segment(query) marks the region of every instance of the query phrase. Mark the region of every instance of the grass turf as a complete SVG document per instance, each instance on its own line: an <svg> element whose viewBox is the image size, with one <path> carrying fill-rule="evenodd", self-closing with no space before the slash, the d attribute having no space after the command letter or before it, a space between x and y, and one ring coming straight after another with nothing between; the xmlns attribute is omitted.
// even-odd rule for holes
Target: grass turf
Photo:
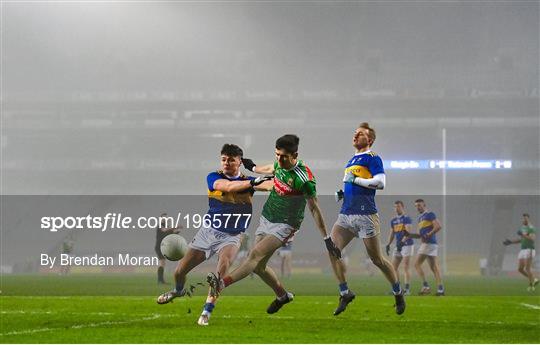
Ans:
<svg viewBox="0 0 540 345"><path fill-rule="evenodd" d="M451 277L447 279L448 297L412 296L407 298L408 307L405 315L397 316L393 308L393 297L384 295L389 286L379 277L357 277L351 279L350 286L358 293L358 297L341 316L333 317L332 313L337 304L336 287L332 277L321 275L299 275L284 282L296 295L295 301L274 315L265 314L266 308L273 298L266 287L257 279L249 279L232 286L218 302L209 327L201 327L195 324L204 302L205 288L197 288L194 298L180 298L168 305L156 305L155 296L167 288L154 284L153 275L73 275L68 277L48 276L2 276L2 282L0 343L9 343L367 343L539 343L540 299L538 293L527 293L522 279L510 278ZM490 295L482 294L483 287L489 287ZM200 280L203 276L194 276L193 282Z"/></svg>

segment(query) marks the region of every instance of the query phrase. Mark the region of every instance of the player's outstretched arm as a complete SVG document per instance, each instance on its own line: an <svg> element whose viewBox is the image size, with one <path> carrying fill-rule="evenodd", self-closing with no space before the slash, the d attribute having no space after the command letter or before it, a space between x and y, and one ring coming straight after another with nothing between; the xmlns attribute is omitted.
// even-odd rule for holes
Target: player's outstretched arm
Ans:
<svg viewBox="0 0 540 345"><path fill-rule="evenodd" d="M385 188L386 179L385 174L381 173L376 175L371 178L364 178L356 177L352 172L348 172L344 174L343 182L347 183L351 183L367 188L381 190Z"/></svg>
<svg viewBox="0 0 540 345"><path fill-rule="evenodd" d="M395 236L394 233L393 229L391 229L391 230L388 241L387 246L386 244L385 248L386 253L389 257L390 253L390 248Z"/></svg>
<svg viewBox="0 0 540 345"><path fill-rule="evenodd" d="M254 186L254 189L257 191L270 191L273 189L274 185L274 184L271 178L270 180L265 181L259 185Z"/></svg>
<svg viewBox="0 0 540 345"><path fill-rule="evenodd" d="M230 181L226 179L219 179L215 181L213 186L214 190L225 192L234 192L243 191L250 188L261 185L263 183L272 179L273 176L268 175L266 176L261 176L254 179L241 181Z"/></svg>
<svg viewBox="0 0 540 345"><path fill-rule="evenodd" d="M506 239L503 241L503 245L507 246L513 244L517 244L521 242L521 240L520 239L514 240Z"/></svg>
<svg viewBox="0 0 540 345"><path fill-rule="evenodd" d="M273 164L263 165L256 165L251 159L247 158L242 158L242 162L245 168L250 171L260 174L273 174L274 172L274 166Z"/></svg>
<svg viewBox="0 0 540 345"><path fill-rule="evenodd" d="M341 258L341 252L333 242L331 238L327 233L326 227L324 221L318 202L317 197L315 196L313 197L307 198L308 207L314 219L315 223L321 234L324 240L326 247L330 254L339 259Z"/></svg>

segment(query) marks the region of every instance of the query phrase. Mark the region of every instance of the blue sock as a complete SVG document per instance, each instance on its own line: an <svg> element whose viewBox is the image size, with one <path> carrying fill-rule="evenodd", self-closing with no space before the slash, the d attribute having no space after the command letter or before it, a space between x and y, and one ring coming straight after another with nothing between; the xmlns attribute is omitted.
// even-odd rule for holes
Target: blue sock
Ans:
<svg viewBox="0 0 540 345"><path fill-rule="evenodd" d="M407 283L405 285L405 290L410 290L410 285L411 284Z"/></svg>
<svg viewBox="0 0 540 345"><path fill-rule="evenodd" d="M401 287L399 282L396 283L392 285L392 289L394 294L398 294L401 293Z"/></svg>
<svg viewBox="0 0 540 345"><path fill-rule="evenodd" d="M215 306L213 303L205 303L203 310L208 313L211 313L213 310Z"/></svg>
<svg viewBox="0 0 540 345"><path fill-rule="evenodd" d="M444 291L444 288L442 284L438 286L438 291Z"/></svg>
<svg viewBox="0 0 540 345"><path fill-rule="evenodd" d="M182 284L176 283L175 292L177 293L181 293L183 291L184 287L184 285Z"/></svg>
<svg viewBox="0 0 540 345"><path fill-rule="evenodd" d="M423 283L423 287L429 287L429 283L428 285L427 281L424 281Z"/></svg>
<svg viewBox="0 0 540 345"><path fill-rule="evenodd" d="M339 284L340 295L342 295L348 292L349 289L348 288L347 282L346 282Z"/></svg>

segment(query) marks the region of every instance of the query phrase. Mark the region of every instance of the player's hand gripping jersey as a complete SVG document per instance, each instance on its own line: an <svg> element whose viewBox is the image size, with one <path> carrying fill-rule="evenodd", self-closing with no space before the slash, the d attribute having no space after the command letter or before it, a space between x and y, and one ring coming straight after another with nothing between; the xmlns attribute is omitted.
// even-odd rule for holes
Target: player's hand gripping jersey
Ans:
<svg viewBox="0 0 540 345"><path fill-rule="evenodd" d="M252 197L254 193L253 188L237 192L222 192L213 188L215 181L221 179L225 179L231 181L235 181L254 180L254 177L246 176L242 174L238 177L234 178L227 177L222 170L208 174L207 178L209 205L209 210L207 214L211 223L211 227L217 230L231 234L237 234L245 231L249 225L251 219L252 209ZM239 219L233 214L242 215Z"/></svg>
<svg viewBox="0 0 540 345"><path fill-rule="evenodd" d="M357 185L353 183L344 183L344 201L340 213L347 215L359 214L360 215L368 215L377 213L377 210L374 198L376 190ZM371 178L378 174L384 174L384 170L382 160L375 152L369 151L356 154L349 160L345 168L345 173L352 172L355 177L366 178Z"/></svg>
<svg viewBox="0 0 540 345"><path fill-rule="evenodd" d="M292 169L288 170L281 168L277 162L274 163L274 186L263 208L262 214L270 223L285 223L291 225L294 229L299 229L304 217L304 212L306 204L306 198L316 197L316 184L315 179L310 169L299 159L297 163Z"/></svg>
<svg viewBox="0 0 540 345"><path fill-rule="evenodd" d="M425 243L433 244L437 244L435 233L428 238L426 239L423 237L433 230L433 221L437 218L435 213L431 212L425 212L419 215L418 220L418 231L423 240L421 240Z"/></svg>
<svg viewBox="0 0 540 345"><path fill-rule="evenodd" d="M412 224L412 221L410 217L406 215L402 215L396 217L391 220L391 227L395 235L396 241L396 246L399 250L404 246L413 245L413 239L409 238L404 241L402 240L406 235L406 225Z"/></svg>

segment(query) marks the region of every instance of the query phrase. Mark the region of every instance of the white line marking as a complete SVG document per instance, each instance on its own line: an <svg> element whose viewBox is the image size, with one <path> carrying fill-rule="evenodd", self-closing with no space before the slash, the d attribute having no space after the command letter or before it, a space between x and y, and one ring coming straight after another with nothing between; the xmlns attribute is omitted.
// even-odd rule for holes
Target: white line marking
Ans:
<svg viewBox="0 0 540 345"><path fill-rule="evenodd" d="M527 308L528 308L536 310L540 310L540 306L536 305L527 304L525 303L521 303L521 305Z"/></svg>
<svg viewBox="0 0 540 345"><path fill-rule="evenodd" d="M78 325L74 325L68 328L69 329L93 328L102 326L117 325L130 323L135 322L148 321L157 319L162 315L158 314L153 314L153 315L146 317L138 319L134 319L121 321L107 321L96 323L82 324ZM14 335L31 334L42 332L54 331L59 330L65 330L65 327L60 327L58 328L44 328L32 329L21 331L14 331L5 333L1 333L0 336Z"/></svg>
<svg viewBox="0 0 540 345"><path fill-rule="evenodd" d="M58 314L58 313L74 315L96 315L101 316L114 315L117 313L103 312L91 312L87 313L73 312L69 312L61 311L63 312L51 311L35 311L15 310L12 310L8 311L1 311L1 314Z"/></svg>

